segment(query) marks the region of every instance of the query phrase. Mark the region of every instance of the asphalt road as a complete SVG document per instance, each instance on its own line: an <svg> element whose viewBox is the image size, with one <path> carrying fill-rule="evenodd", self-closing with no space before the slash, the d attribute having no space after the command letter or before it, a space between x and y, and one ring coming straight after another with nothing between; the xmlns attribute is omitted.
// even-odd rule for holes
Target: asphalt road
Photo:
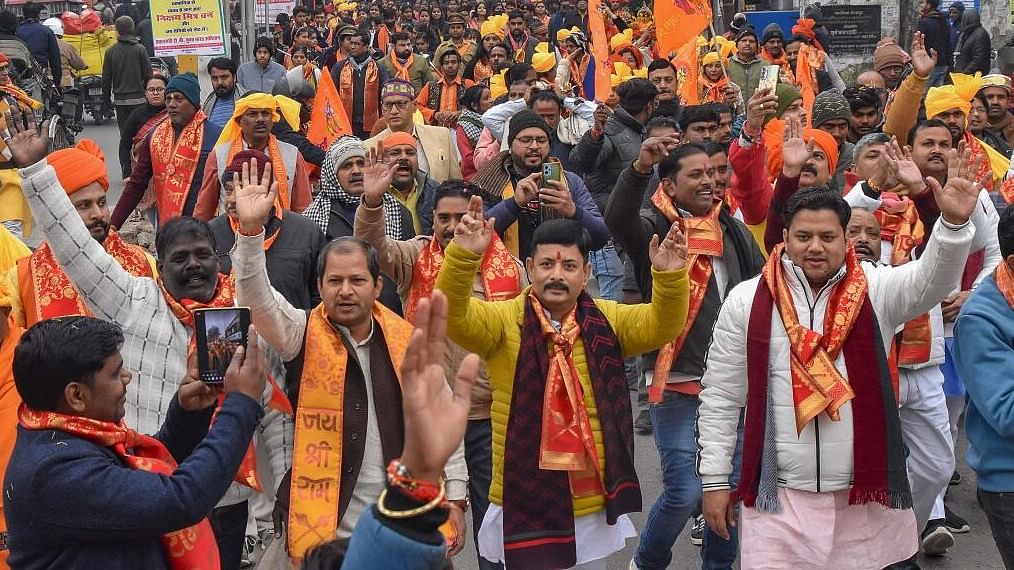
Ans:
<svg viewBox="0 0 1014 570"><path fill-rule="evenodd" d="M955 546L943 557L920 557L919 564L924 568L964 570L979 569L1002 569L1003 565L992 539L987 522L975 499L974 475L965 464L964 457L965 440L962 434L959 444L958 464L963 480L961 484L951 487L948 504L955 512L969 521L971 532L955 536ZM637 436L635 459L645 501L644 512L633 514L632 519L638 530L643 528L647 512L662 488L658 457L652 436ZM113 207L121 194L123 185L117 166L118 131L114 120L97 127L86 117L86 127L81 136L93 139L102 147L109 167L110 187L108 203ZM689 524L674 547L672 568L687 569L700 567L699 548L689 542ZM627 548L609 559L609 570L627 569L637 545L636 539L627 541ZM455 568L477 570L471 532L465 551L455 559ZM202 85L202 92L208 93L208 85ZM470 517L466 517L470 525Z"/></svg>

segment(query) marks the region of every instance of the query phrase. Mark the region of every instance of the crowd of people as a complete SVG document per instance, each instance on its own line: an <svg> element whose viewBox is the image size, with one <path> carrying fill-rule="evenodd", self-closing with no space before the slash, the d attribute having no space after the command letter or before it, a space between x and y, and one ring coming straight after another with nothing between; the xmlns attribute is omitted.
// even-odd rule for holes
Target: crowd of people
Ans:
<svg viewBox="0 0 1014 570"><path fill-rule="evenodd" d="M210 94L193 73L155 74L139 33L149 9L126 3L110 15L119 41L107 52L102 79L120 130L116 170L91 140L53 152L34 100L13 80L9 55L0 55L0 222L0 462L5 468L0 563L11 568L444 568L602 568L633 539L632 567L917 569L922 557L943 556L971 526L947 501L964 460L975 474L976 495L1004 565L1014 569L1014 387L1003 372L1014 360L1014 128L1010 77L995 71L988 34L973 7L923 0L912 38L884 37L858 70L834 52L819 4L806 4L792 28L752 26L749 14L736 14L722 35L706 28L670 50L648 5L580 0L298 3L244 54L207 60ZM195 352L195 310L247 306L253 325L220 384L202 384ZM634 435L653 435L662 475L661 495L641 494ZM62 78L36 8L31 5L22 24L32 54ZM686 529L701 560L673 560L673 547ZM124 231L133 219L158 228L151 245ZM115 205L107 202L111 171L122 176L125 189ZM34 252L22 242L35 232L44 239ZM969 441L966 458L955 452L960 432ZM10 16L0 13L0 50ZM642 529L629 516L648 509ZM461 560L469 540L477 559Z"/></svg>

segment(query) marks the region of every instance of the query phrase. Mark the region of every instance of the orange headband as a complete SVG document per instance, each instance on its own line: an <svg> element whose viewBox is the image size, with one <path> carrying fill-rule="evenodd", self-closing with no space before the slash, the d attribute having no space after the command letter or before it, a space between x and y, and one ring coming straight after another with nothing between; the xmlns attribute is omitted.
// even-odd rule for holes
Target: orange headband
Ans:
<svg viewBox="0 0 1014 570"><path fill-rule="evenodd" d="M410 134L403 132L395 132L383 140L383 149L386 151L396 146L402 145L406 145L414 147L416 146L416 139Z"/></svg>

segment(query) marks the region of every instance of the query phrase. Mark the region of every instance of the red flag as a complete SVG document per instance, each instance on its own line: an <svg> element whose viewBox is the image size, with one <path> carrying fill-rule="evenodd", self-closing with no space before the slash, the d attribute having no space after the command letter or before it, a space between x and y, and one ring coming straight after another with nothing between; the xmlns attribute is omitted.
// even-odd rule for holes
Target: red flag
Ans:
<svg viewBox="0 0 1014 570"><path fill-rule="evenodd" d="M611 92L611 77L612 66L609 60L609 44L605 29L605 24L599 8L600 0L590 0L588 7L588 19L591 36L590 41L590 48L595 61L595 89L594 98L598 101L603 102L607 100Z"/></svg>
<svg viewBox="0 0 1014 570"><path fill-rule="evenodd" d="M322 72L318 82L316 95L307 133L307 140L325 150L339 137L352 134L351 124L329 71L326 67Z"/></svg>
<svg viewBox="0 0 1014 570"><path fill-rule="evenodd" d="M670 53L678 50L693 38L707 28L712 18L712 12L710 0L660 0L654 4L654 13L657 47L660 56L668 58Z"/></svg>

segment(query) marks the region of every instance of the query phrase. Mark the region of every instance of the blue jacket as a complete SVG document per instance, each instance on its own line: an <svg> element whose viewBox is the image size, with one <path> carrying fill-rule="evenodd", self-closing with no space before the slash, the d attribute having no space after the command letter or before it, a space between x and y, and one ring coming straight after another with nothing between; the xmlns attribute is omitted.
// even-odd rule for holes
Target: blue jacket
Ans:
<svg viewBox="0 0 1014 570"><path fill-rule="evenodd" d="M446 549L442 543L431 544L405 536L379 520L374 507L366 510L359 519L353 532L341 570L363 570L381 568L408 570L438 570L444 567L447 561L445 557Z"/></svg>
<svg viewBox="0 0 1014 570"><path fill-rule="evenodd" d="M1014 312L997 287L994 277L990 276L981 283L962 308L954 330L954 356L967 389L968 401L965 424L969 443L966 461L978 474L978 486L988 492L1014 492L1014 376L1010 373L1014 368Z"/></svg>
<svg viewBox="0 0 1014 570"><path fill-rule="evenodd" d="M186 412L173 400L164 425L156 436L178 460L186 458L171 476L130 469L111 450L65 432L53 430L31 431L18 427L15 447L5 476L3 497L9 531L10 556L8 562L12 569L84 568L110 570L153 570L168 568L160 538L163 534L195 524L208 515L230 485L263 412L260 403L240 394L229 394L212 429L207 429L211 411Z"/></svg>
<svg viewBox="0 0 1014 570"><path fill-rule="evenodd" d="M36 20L30 20L22 23L16 31L16 35L27 44L37 62L43 70L49 67L57 85L62 77L62 65L60 51L55 34Z"/></svg>

